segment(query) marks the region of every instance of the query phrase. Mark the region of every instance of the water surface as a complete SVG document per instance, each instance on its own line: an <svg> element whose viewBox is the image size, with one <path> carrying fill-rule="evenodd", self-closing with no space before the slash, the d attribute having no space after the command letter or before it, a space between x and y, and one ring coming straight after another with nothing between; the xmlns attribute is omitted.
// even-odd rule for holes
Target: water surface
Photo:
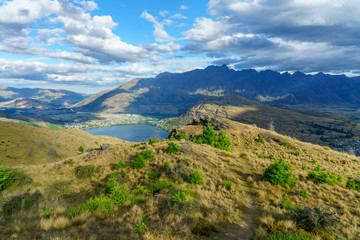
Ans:
<svg viewBox="0 0 360 240"><path fill-rule="evenodd" d="M154 137L158 139L163 139L167 137L168 133L162 129L160 129L155 126L147 124L133 124L129 125L122 125L108 126L88 129L84 130L87 132L94 135L102 135L114 137L127 141L135 142L139 142L144 140L148 141L150 138Z"/></svg>

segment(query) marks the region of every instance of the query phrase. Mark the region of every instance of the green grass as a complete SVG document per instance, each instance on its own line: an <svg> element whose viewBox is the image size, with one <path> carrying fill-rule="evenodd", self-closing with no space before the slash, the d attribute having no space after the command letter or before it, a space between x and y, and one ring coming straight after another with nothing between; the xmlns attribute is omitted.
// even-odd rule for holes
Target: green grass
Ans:
<svg viewBox="0 0 360 240"><path fill-rule="evenodd" d="M355 190L360 191L360 180L358 179L349 179L346 184L346 188L350 189L354 189Z"/></svg>
<svg viewBox="0 0 360 240"><path fill-rule="evenodd" d="M170 154L177 153L181 151L181 147L177 144L172 142L169 142L167 148L166 147L166 152Z"/></svg>
<svg viewBox="0 0 360 240"><path fill-rule="evenodd" d="M331 186L334 186L336 183L341 182L342 182L342 178L340 175L336 176L335 174L328 172L320 171L317 173L312 171L308 173L308 178L320 183L325 183Z"/></svg>
<svg viewBox="0 0 360 240"><path fill-rule="evenodd" d="M255 140L258 142L264 144L265 142L265 140L263 136L261 136L257 139Z"/></svg>
<svg viewBox="0 0 360 240"><path fill-rule="evenodd" d="M55 212L47 207L46 207L42 209L41 212L41 216L44 218L50 218L54 213Z"/></svg>
<svg viewBox="0 0 360 240"><path fill-rule="evenodd" d="M270 234L272 235L265 237L267 238L259 238L259 240L261 239L262 240L316 240L316 238L311 236L310 234L294 233L288 233L280 234L282 233L278 233L276 234Z"/></svg>
<svg viewBox="0 0 360 240"><path fill-rule="evenodd" d="M233 182L229 181L222 181L224 182L220 185L223 187L227 189L227 190L231 190L233 188L234 184Z"/></svg>
<svg viewBox="0 0 360 240"><path fill-rule="evenodd" d="M166 161L163 163L163 168L166 170L170 168L170 162Z"/></svg>
<svg viewBox="0 0 360 240"><path fill-rule="evenodd" d="M118 170L122 168L126 167L126 163L122 160L118 160L120 161L115 165L115 170Z"/></svg>
<svg viewBox="0 0 360 240"><path fill-rule="evenodd" d="M145 167L146 165L147 160L148 160L154 157L155 155L155 153L150 150L144 150L146 151L141 151L137 156L135 160L131 163L131 168L134 169L140 169Z"/></svg>
<svg viewBox="0 0 360 240"><path fill-rule="evenodd" d="M197 171L194 172L189 174L188 178L188 182L192 184L199 185L203 185L204 183L204 179L201 173Z"/></svg>
<svg viewBox="0 0 360 240"><path fill-rule="evenodd" d="M151 180L155 180L159 178L161 176L161 172L148 172L147 175L147 179Z"/></svg>
<svg viewBox="0 0 360 240"><path fill-rule="evenodd" d="M13 180L12 173L10 171L6 170L6 165L4 164L0 164L0 191L7 186L12 183L14 179Z"/></svg>
<svg viewBox="0 0 360 240"><path fill-rule="evenodd" d="M289 142L282 142L281 145L285 147L289 148L293 145Z"/></svg>

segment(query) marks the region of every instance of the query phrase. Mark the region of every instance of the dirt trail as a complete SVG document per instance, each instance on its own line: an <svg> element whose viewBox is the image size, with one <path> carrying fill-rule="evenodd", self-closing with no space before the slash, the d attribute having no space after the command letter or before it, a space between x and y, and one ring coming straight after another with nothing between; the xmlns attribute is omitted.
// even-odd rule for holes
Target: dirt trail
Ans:
<svg viewBox="0 0 360 240"><path fill-rule="evenodd" d="M237 173L242 177L242 181L244 182L245 191L246 195L246 208L244 212L245 216L243 225L239 227L235 228L230 228L223 232L217 235L217 239L232 240L245 240L252 239L255 235L255 223L257 215L257 209L254 200L254 193L251 191L250 184L247 179L251 172L251 170L247 159L241 158L237 160L242 161L243 171Z"/></svg>

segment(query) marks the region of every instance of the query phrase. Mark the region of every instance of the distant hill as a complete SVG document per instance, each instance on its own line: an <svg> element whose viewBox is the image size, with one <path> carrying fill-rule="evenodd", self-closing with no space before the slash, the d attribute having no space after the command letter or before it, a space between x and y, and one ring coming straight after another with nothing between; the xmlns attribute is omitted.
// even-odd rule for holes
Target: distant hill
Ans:
<svg viewBox="0 0 360 240"><path fill-rule="evenodd" d="M0 86L0 102L6 102L8 103L1 104L0 107L9 107L30 108L32 107L36 108L63 107L70 106L79 102L88 97L88 95L64 90L47 89L33 88L16 88L4 86Z"/></svg>
<svg viewBox="0 0 360 240"><path fill-rule="evenodd" d="M311 75L298 72L293 74L276 72L269 70L264 71L248 70L236 71L224 66L210 66L202 70L197 70L181 73L163 73L153 78L147 78L135 79L115 89L101 92L85 100L77 105L82 110L91 112L134 113L156 115L176 115L184 112L197 101L204 96L220 96L236 94L254 100L275 104L287 104L318 105L350 107L360 107L360 77L350 78L344 75L332 75L320 73L315 75Z"/></svg>
<svg viewBox="0 0 360 240"><path fill-rule="evenodd" d="M192 123L193 119L208 118L224 118L247 124L253 124L261 128L274 130L280 134L289 135L303 141L324 145L328 145L333 146L334 139L353 139L356 144L360 133L360 125L356 122L331 114L302 109L291 107L276 107L250 100L240 96L234 95L220 97L212 97L206 96L200 100L184 114L178 117L169 118L159 121L159 125L169 131L174 128L178 128L185 125ZM359 146L353 146L349 143L345 147L337 150L349 151L351 147L360 156Z"/></svg>

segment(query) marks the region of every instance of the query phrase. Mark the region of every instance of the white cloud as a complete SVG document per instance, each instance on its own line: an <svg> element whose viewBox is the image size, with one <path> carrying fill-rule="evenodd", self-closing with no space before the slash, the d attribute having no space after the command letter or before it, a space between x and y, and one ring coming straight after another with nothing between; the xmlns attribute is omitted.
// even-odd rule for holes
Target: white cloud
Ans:
<svg viewBox="0 0 360 240"><path fill-rule="evenodd" d="M200 18L195 18L195 23L193 24L193 28L187 31L183 32L184 37L183 40L204 41L210 41L215 39L224 34L227 29L227 25L224 26L222 22L212 20L212 19L204 17Z"/></svg>
<svg viewBox="0 0 360 240"><path fill-rule="evenodd" d="M177 13L171 16L170 17L170 18L179 19L186 19L188 18L180 13Z"/></svg>
<svg viewBox="0 0 360 240"><path fill-rule="evenodd" d="M155 38L155 40L160 42L171 41L175 40L175 38L169 35L164 29L164 23L161 23L156 20L155 17L154 17L146 11L142 11L144 12L141 15L141 17L152 23L153 23L153 27L156 29L153 32L153 34Z"/></svg>
<svg viewBox="0 0 360 240"><path fill-rule="evenodd" d="M179 9L182 10L186 10L190 8L185 5L181 5Z"/></svg>
<svg viewBox="0 0 360 240"><path fill-rule="evenodd" d="M167 10L161 10L163 11L159 11L159 15L163 17L164 17L169 14L169 11Z"/></svg>

